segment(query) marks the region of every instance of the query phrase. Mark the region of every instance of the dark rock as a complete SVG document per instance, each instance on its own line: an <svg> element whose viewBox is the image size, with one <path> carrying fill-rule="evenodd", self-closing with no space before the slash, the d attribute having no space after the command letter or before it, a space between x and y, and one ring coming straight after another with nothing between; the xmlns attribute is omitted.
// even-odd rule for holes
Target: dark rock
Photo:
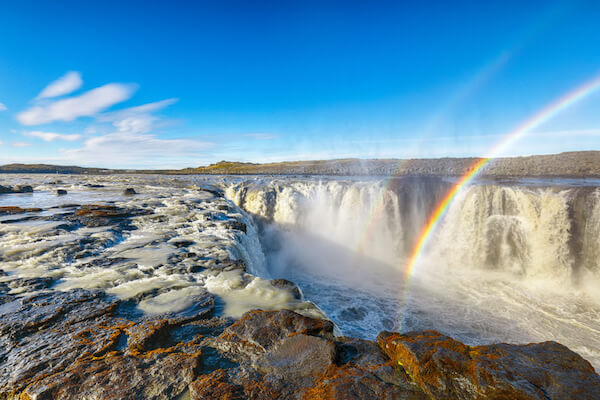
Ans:
<svg viewBox="0 0 600 400"><path fill-rule="evenodd" d="M6 186L0 185L0 194L13 193L12 187L8 186Z"/></svg>
<svg viewBox="0 0 600 400"><path fill-rule="evenodd" d="M234 260L229 259L219 262L211 263L209 259L209 263L206 266L212 269L217 269L226 271L237 270L241 270L246 271L246 263L242 260Z"/></svg>
<svg viewBox="0 0 600 400"><path fill-rule="evenodd" d="M0 194L13 193L29 193L33 192L33 190L32 186L28 185L18 185L14 187L0 185Z"/></svg>
<svg viewBox="0 0 600 400"><path fill-rule="evenodd" d="M13 188L13 189L15 193L32 193L33 191L33 187L29 185L18 185Z"/></svg>
<svg viewBox="0 0 600 400"><path fill-rule="evenodd" d="M598 399L600 391L600 379L589 362L567 348L555 342L548 342L524 345L497 344L486 346L467 346L451 338L434 331L411 332L405 335L387 332L380 333L377 340L382 350L405 370L424 392L435 399Z"/></svg>
<svg viewBox="0 0 600 400"><path fill-rule="evenodd" d="M123 193L125 195L134 195L138 193L132 188L126 188Z"/></svg>
<svg viewBox="0 0 600 400"><path fill-rule="evenodd" d="M246 224L243 223L235 220L232 220L225 222L224 225L226 229L238 230L243 232L246 233L246 228L247 230Z"/></svg>
<svg viewBox="0 0 600 400"><path fill-rule="evenodd" d="M288 290L293 296L295 299L300 300L302 299L302 293L299 287L294 283L288 280L279 278L281 279L274 279L270 281L271 284L276 287Z"/></svg>
<svg viewBox="0 0 600 400"><path fill-rule="evenodd" d="M175 241L171 242L171 244L178 248L188 247L194 244L196 242L189 240L177 240L179 241Z"/></svg>
<svg viewBox="0 0 600 400"><path fill-rule="evenodd" d="M26 292L32 292L41 290L49 288L53 284L54 280L53 278L45 277L40 277L36 278L20 278L11 280L6 283L10 289L20 289Z"/></svg>
<svg viewBox="0 0 600 400"><path fill-rule="evenodd" d="M59 189L56 191L57 195L66 195L67 193L67 191L63 189Z"/></svg>

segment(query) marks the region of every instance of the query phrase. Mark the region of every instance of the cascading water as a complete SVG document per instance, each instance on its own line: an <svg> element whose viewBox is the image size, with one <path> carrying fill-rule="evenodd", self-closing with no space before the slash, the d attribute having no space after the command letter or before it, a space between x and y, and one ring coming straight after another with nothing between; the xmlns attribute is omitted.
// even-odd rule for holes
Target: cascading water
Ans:
<svg viewBox="0 0 600 400"><path fill-rule="evenodd" d="M272 277L290 279L299 284L307 299L315 302L334 320L345 334L372 338L382 329L435 329L472 344L500 341L521 342L556 340L569 346L596 365L600 365L600 300L597 294L600 283L600 188L538 182L534 185L479 183L464 189L454 201L422 255L416 272L408 283L404 277L404 269L416 240L432 210L451 186L451 182L438 179L408 179L359 181L309 178L292 180L288 178L238 183L228 186L225 194L259 221L261 239L267 255L268 269Z"/></svg>

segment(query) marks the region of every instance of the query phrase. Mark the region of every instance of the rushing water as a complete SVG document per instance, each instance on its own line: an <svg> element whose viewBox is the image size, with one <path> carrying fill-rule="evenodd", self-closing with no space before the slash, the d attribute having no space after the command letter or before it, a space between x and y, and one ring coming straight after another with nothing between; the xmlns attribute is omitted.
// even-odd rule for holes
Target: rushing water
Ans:
<svg viewBox="0 0 600 400"><path fill-rule="evenodd" d="M34 187L34 193L0 195L0 206L36 207L42 210L21 214L0 216L0 284L7 283L11 294L25 293L35 290L68 290L74 288L102 289L120 298L134 300L139 311L150 313L183 312L192 306L198 297L207 291L217 295L221 302L218 306L224 316L239 317L244 312L255 308L270 309L290 308L308 315L323 316L313 304L295 298L290 291L274 286L267 280L258 277L266 265L253 221L241 210L221 196L215 195L214 187L207 185L200 187L189 181L167 177L137 176L88 177L82 176L4 175L1 183L5 185L28 184ZM116 206L133 216L126 223L91 226L67 220L83 205L95 204ZM122 194L126 187L133 187L138 194L131 196ZM247 272L237 266L236 259L244 262ZM56 196L59 188L67 191L66 195Z"/></svg>
<svg viewBox="0 0 600 400"><path fill-rule="evenodd" d="M450 187L452 181L433 179L361 180L276 178L230 184L226 194L258 220L270 275L297 281L307 298L317 303L345 334L373 338L382 329L414 330L436 329L473 345L501 341L517 343L554 340L565 344L599 366L600 361L600 190L598 182L558 181L481 182L463 190L455 200L430 240L410 280L405 282L404 269L415 242L434 206Z"/></svg>
<svg viewBox="0 0 600 400"><path fill-rule="evenodd" d="M429 241L410 280L406 282L403 269L431 210L451 187L452 180L428 179L403 179L263 177L75 176L3 175L0 185L32 184L34 194L0 194L0 206L40 207L42 211L0 216L0 285L8 284L13 294L35 290L67 290L74 287L99 288L124 299L133 299L142 313L184 312L204 290L217 295L221 315L237 317L247 310L289 308L308 315L331 317L343 334L373 339L380 330L435 329L470 344L559 340L600 368L600 181L565 181L523 180L515 182L479 182L460 192ZM111 204L133 212L128 227L65 225L64 216L82 204ZM277 277L297 282L305 298L297 299L291 289L270 282ZM11 285L16 279L52 278L46 286ZM139 194L125 197L123 189L133 187ZM235 267L235 259L245 262L246 271ZM64 197L55 195L58 187L69 191ZM214 194L216 189L224 189L225 197Z"/></svg>

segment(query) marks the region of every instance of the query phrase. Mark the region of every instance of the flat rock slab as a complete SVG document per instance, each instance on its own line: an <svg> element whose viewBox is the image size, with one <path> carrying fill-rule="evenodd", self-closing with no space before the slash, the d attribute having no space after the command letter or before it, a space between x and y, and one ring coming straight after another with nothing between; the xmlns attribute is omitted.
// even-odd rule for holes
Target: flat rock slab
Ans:
<svg viewBox="0 0 600 400"><path fill-rule="evenodd" d="M185 394L192 400L207 399L333 399L356 400L389 399L407 400L454 399L599 399L600 379L588 362L558 343L550 342L520 346L503 344L471 347L433 331L405 334L381 332L377 342L334 336L332 322L306 317L291 311L250 311L237 321L212 316L214 300L211 294L197 295L193 306L183 312L151 315L129 313L130 302L118 301L102 292L77 289L67 292L43 293L21 297L7 294L0 308L0 400L91 399L176 399Z"/></svg>
<svg viewBox="0 0 600 400"><path fill-rule="evenodd" d="M335 355L335 346L333 342L322 338L302 334L298 334L288 338L281 343L276 349L262 355L254 364L258 370L264 373L271 373L286 378L291 379L297 376L302 377L317 374L321 374L326 371L329 366L333 364Z"/></svg>
<svg viewBox="0 0 600 400"><path fill-rule="evenodd" d="M394 361L404 368L411 378L433 399L591 399L600 399L600 379L589 362L559 343L549 342L522 345L498 344L483 346L469 346L434 331L404 333L380 332L377 340L383 351Z"/></svg>

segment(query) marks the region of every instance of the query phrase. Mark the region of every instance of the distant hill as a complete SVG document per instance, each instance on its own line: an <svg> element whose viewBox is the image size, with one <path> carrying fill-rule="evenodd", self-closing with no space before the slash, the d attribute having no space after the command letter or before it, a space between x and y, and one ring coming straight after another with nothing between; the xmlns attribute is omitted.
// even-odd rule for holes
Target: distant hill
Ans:
<svg viewBox="0 0 600 400"><path fill-rule="evenodd" d="M61 166L42 164L9 164L0 166L0 173L43 173L50 174L54 173L63 174L101 174L114 173L115 170L104 169L100 168L87 168L75 166Z"/></svg>
<svg viewBox="0 0 600 400"><path fill-rule="evenodd" d="M204 167L185 169L185 173L208 174L259 174L328 175L417 176L421 175L436 176L460 176L468 173L480 158L438 158L434 159L348 159L301 161L260 164L239 163L224 161ZM493 159L483 170L481 176L500 177L522 177L526 176L541 177L600 177L600 151L585 151L583 152L568 152L551 155L542 155Z"/></svg>
<svg viewBox="0 0 600 400"><path fill-rule="evenodd" d="M257 175L330 175L413 176L461 176L470 171L479 158L438 158L434 159L346 159L303 161L295 161L263 164L223 161L206 166L176 170L115 170L96 168L86 168L74 166L57 166L41 164L11 164L0 167L0 173L48 173L71 174L120 174L125 173L162 174ZM542 155L493 159L481 172L481 176L496 177L600 177L600 151L584 151L580 152L568 152L551 155Z"/></svg>

